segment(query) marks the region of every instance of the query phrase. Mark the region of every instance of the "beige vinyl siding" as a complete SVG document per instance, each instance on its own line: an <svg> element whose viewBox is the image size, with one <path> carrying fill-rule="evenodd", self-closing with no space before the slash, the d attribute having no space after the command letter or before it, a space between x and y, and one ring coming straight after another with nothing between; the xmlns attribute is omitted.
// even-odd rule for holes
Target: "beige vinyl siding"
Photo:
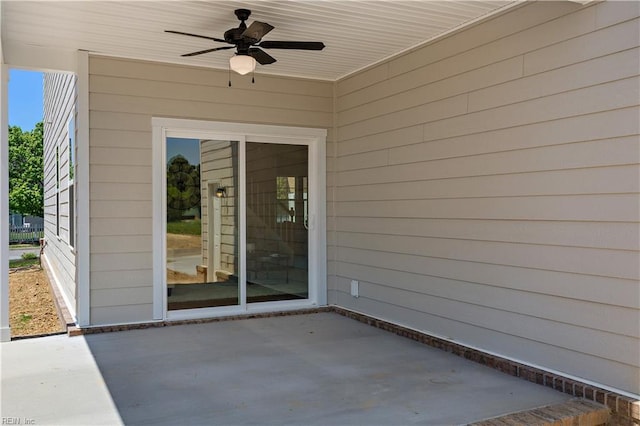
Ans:
<svg viewBox="0 0 640 426"><path fill-rule="evenodd" d="M54 274L52 278L71 304L70 309L75 312L76 278L75 266L76 262L75 252L71 246L70 229L71 212L69 202L70 195L69 186L70 180L69 167L69 120L75 119L76 85L75 75L66 73L43 73L44 151L44 215L46 248L44 252ZM56 151L58 155L59 176L56 169Z"/></svg>
<svg viewBox="0 0 640 426"><path fill-rule="evenodd" d="M333 121L333 83L310 80L257 75L253 85L249 76L232 75L232 88L228 87L228 72L191 67L90 56L90 102L91 252L91 325L152 320L152 162L151 117L164 117L319 128L331 128Z"/></svg>
<svg viewBox="0 0 640 426"><path fill-rule="evenodd" d="M640 240L640 75L640 2L601 2L584 6L567 2L534 2L337 82L336 108L337 147L334 177L330 176L334 206L329 243L336 245L334 261L329 263L330 302L497 354L632 393L640 394ZM349 296L350 280L360 281L360 298Z"/></svg>
<svg viewBox="0 0 640 426"><path fill-rule="evenodd" d="M208 281L217 281L216 269L232 274L238 275L237 264L238 243L236 230L238 226L236 202L239 192L237 186L238 178L237 151L238 143L233 141L223 141L201 140L200 145L201 161L200 165L201 181L202 261L207 267ZM215 187L225 188L224 207L221 199L218 211L219 217L215 217L215 211L209 211L209 205L216 201L210 199L209 191ZM215 220L220 223L220 244L218 256L219 265L215 265L216 256L210 252L210 246L213 242L214 236L209 234Z"/></svg>

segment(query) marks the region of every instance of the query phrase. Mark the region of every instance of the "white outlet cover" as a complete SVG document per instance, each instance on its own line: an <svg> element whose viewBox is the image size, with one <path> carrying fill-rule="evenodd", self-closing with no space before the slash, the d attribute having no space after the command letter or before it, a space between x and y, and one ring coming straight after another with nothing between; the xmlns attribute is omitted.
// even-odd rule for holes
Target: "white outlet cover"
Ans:
<svg viewBox="0 0 640 426"><path fill-rule="evenodd" d="M359 282L356 280L352 280L351 283L351 295L356 298L359 297Z"/></svg>

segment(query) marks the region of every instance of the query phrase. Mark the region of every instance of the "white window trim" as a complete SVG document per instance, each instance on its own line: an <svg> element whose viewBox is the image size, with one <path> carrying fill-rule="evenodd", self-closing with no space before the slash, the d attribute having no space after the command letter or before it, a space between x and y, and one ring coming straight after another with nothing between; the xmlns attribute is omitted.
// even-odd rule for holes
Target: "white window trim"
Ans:
<svg viewBox="0 0 640 426"><path fill-rule="evenodd" d="M321 129L206 121L153 117L152 122L152 132L153 146L152 153L153 167L152 171L153 213L153 320L178 320L288 310L327 305L326 258L326 129ZM215 139L239 141L240 145L239 178L243 188L245 176L244 151L246 142L288 143L292 142L308 144L309 150L309 193L315 195L309 204L309 253L309 298L301 302L296 300L247 304L245 300L246 278L243 273L240 284L242 304L236 306L196 309L171 312L167 312L167 297L165 273L166 239L165 189L166 179L165 171L166 153L165 141L167 136L188 137L202 139ZM240 243L240 270L245 271L246 257L245 207L246 206L245 191L240 191L240 211L239 215Z"/></svg>

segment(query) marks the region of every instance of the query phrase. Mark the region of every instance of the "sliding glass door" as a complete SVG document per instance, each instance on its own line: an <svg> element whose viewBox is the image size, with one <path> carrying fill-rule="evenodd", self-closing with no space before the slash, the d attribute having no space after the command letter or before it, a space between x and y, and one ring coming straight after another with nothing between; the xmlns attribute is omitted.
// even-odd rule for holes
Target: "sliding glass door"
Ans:
<svg viewBox="0 0 640 426"><path fill-rule="evenodd" d="M213 316L238 312L278 310L320 304L325 299L324 262L324 218L318 222L318 213L325 215L318 197L323 197L324 175L319 179L316 154L321 153L324 162L324 138L275 136L268 134L271 126L246 126L264 131L266 136L253 133L249 136L242 133L242 125L216 124L239 131L222 133L208 130L154 126L154 136L161 148L153 153L158 159L162 158L162 169L154 168L154 187L159 190L153 198L161 202L159 212L153 212L160 236L153 238L162 248L154 251L155 291L154 316L165 319ZM154 119L154 123L185 124L184 120ZM301 133L324 134L312 129L293 129ZM317 247L309 245L312 238L318 241ZM322 223L320 229L313 226Z"/></svg>
<svg viewBox="0 0 640 426"><path fill-rule="evenodd" d="M308 147L304 145L290 145L246 142L246 174L247 262L247 302L307 299L309 294L308 281Z"/></svg>
<svg viewBox="0 0 640 426"><path fill-rule="evenodd" d="M231 141L166 137L166 262L167 310L175 310L240 305L239 278L239 242L237 197L238 187L238 141Z"/></svg>

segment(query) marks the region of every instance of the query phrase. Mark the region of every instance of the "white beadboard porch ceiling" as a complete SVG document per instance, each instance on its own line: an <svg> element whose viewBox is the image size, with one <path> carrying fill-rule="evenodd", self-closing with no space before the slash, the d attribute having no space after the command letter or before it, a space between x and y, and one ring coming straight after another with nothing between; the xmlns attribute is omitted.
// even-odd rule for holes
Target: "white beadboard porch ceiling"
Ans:
<svg viewBox="0 0 640 426"><path fill-rule="evenodd" d="M208 40L166 33L165 29L192 33L221 38L227 29L238 26L239 22L232 11L238 8L251 8L252 14L247 23L257 20L271 24L275 27L263 40L323 41L327 47L322 51L295 51L271 49L267 52L278 60L275 64L257 67L256 72L327 80L335 80L458 28L510 7L519 2L510 0L435 1L419 0L325 0L175 1L2 1L2 39L5 61L10 64L13 49L46 48L71 51L79 49L103 55L226 69L233 50L225 50L183 59L180 54L227 45Z"/></svg>

